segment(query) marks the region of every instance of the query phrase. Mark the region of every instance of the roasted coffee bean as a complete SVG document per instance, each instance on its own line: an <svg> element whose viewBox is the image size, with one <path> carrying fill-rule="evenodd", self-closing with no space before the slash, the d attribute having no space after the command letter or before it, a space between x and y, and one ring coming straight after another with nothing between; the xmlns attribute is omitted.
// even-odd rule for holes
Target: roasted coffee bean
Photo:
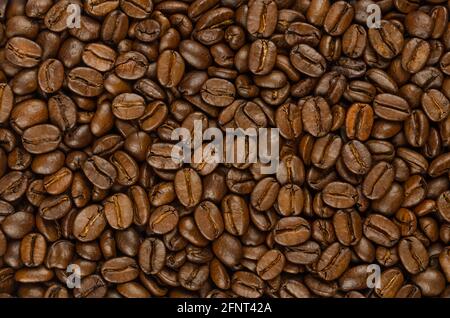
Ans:
<svg viewBox="0 0 450 318"><path fill-rule="evenodd" d="M102 158L98 156L93 156L87 159L83 164L82 168L85 175L89 180L93 184L101 189L108 189L113 186L113 184L117 176L116 168L109 162Z"/></svg>
<svg viewBox="0 0 450 318"><path fill-rule="evenodd" d="M259 39L252 43L249 50L248 55L248 67L250 71L254 74L259 75L265 75L271 72L274 66L275 66L277 53L275 44L271 40Z"/></svg>
<svg viewBox="0 0 450 318"><path fill-rule="evenodd" d="M125 194L122 193L118 193L106 199L103 205L104 209L105 216L110 226L115 229L122 230L128 228L131 224L133 220L133 210L132 203L129 197Z"/></svg>
<svg viewBox="0 0 450 318"><path fill-rule="evenodd" d="M309 222L304 219L300 217L284 217L279 220L276 225L273 231L274 239L278 244L285 246L293 246L298 245L308 240L310 236L311 232L311 228Z"/></svg>
<svg viewBox="0 0 450 318"><path fill-rule="evenodd" d="M391 59L399 54L403 48L404 40L402 33L395 24L391 22L383 19L380 23L380 28L369 28L368 33L368 37L371 44L374 50L381 56L388 59Z"/></svg>
<svg viewBox="0 0 450 318"><path fill-rule="evenodd" d="M278 250L271 250L267 252L259 259L256 267L256 271L260 277L264 280L269 280L273 279L279 275L282 271L284 267L285 263L285 256Z"/></svg>
<svg viewBox="0 0 450 318"><path fill-rule="evenodd" d="M275 31L277 20L278 12L277 5L275 1L267 0L257 0L249 5L247 17L247 31L252 35L256 37L269 37Z"/></svg>
<svg viewBox="0 0 450 318"><path fill-rule="evenodd" d="M446 96L438 90L434 89L430 89L423 94L421 100L422 107L425 112L430 120L437 122L444 120L447 116L449 112L449 107L450 103Z"/></svg>
<svg viewBox="0 0 450 318"><path fill-rule="evenodd" d="M290 60L292 64L298 71L307 75L311 77L319 77L325 73L326 69L326 62L323 56L313 48L305 44L298 44L291 49L290 56Z"/></svg>
<svg viewBox="0 0 450 318"><path fill-rule="evenodd" d="M325 135L330 131L332 123L332 115L328 104L324 98L320 97L314 97L306 100L302 107L302 116L303 126L306 131L315 137L321 137Z"/></svg>
<svg viewBox="0 0 450 318"><path fill-rule="evenodd" d="M403 99L397 96L389 94L380 94L375 97L374 102L374 111L376 115L382 118L387 120L398 121L404 121L410 114L410 109L408 103Z"/></svg>
<svg viewBox="0 0 450 318"><path fill-rule="evenodd" d="M341 245L337 242L332 244L324 250L319 259L317 265L317 270L320 277L326 281L330 281L335 279L341 276L343 272L347 269L351 259L351 253L349 248Z"/></svg>
<svg viewBox="0 0 450 318"><path fill-rule="evenodd" d="M173 230L177 225L179 218L179 214L177 210L173 207L169 205L164 205L159 207L152 212L150 216L149 223L149 229L153 232L160 234L165 234Z"/></svg>
<svg viewBox="0 0 450 318"><path fill-rule="evenodd" d="M398 250L400 259L406 270L412 274L417 274L423 271L427 268L429 260L428 254L425 248L418 238L411 236L413 237L407 237L401 240L400 239Z"/></svg>
<svg viewBox="0 0 450 318"><path fill-rule="evenodd" d="M98 238L101 234L107 223L103 206L97 205L90 205L82 210L78 213L73 221L73 235L79 240L83 242L87 242L92 241Z"/></svg>
<svg viewBox="0 0 450 318"><path fill-rule="evenodd" d="M366 197L370 199L378 199L382 197L388 190L394 180L394 168L389 163L381 161L372 167L366 176L363 183L363 192Z"/></svg>
<svg viewBox="0 0 450 318"><path fill-rule="evenodd" d="M194 213L194 218L198 228L204 237L212 241L216 239L223 233L224 229L224 221L221 213L217 206L213 203L209 201L205 201L199 204Z"/></svg>
<svg viewBox="0 0 450 318"><path fill-rule="evenodd" d="M128 282L133 280L138 277L139 272L139 268L134 259L127 257L118 257L109 260L104 263L101 268L100 271L104 279L109 282L114 283L123 283Z"/></svg>
<svg viewBox="0 0 450 318"><path fill-rule="evenodd" d="M250 272L244 271L238 271L233 274L231 282L231 287L234 293L235 293L239 296L243 297L256 298L261 297L263 293L264 282L256 275Z"/></svg>
<svg viewBox="0 0 450 318"><path fill-rule="evenodd" d="M97 96L101 94L103 90L103 78L101 73L91 68L85 67L78 67L71 70L67 76L68 86L75 93L89 97Z"/></svg>
<svg viewBox="0 0 450 318"><path fill-rule="evenodd" d="M165 87L171 88L177 86L181 80L184 73L185 67L184 60L178 52L171 50L167 50L162 52L158 60L157 65L157 77L160 83Z"/></svg>
<svg viewBox="0 0 450 318"><path fill-rule="evenodd" d="M400 235L400 232L397 226L389 219L381 215L377 214L373 214L368 217L365 222L363 228L365 236L372 241L383 246L387 247L391 247L395 245L399 239Z"/></svg>

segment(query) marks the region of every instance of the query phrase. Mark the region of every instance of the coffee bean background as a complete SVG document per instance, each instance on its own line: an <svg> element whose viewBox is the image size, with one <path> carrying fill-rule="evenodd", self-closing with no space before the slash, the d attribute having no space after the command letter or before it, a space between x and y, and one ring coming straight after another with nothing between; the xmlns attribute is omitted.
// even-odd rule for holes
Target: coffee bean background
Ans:
<svg viewBox="0 0 450 318"><path fill-rule="evenodd" d="M450 0L382 0L378 1L278 0L0 0L0 297L348 297L450 297L450 27L449 20ZM280 128L280 164L275 174L262 174L262 163L216 164L204 162L190 164L169 159L175 142L170 139L173 130L180 127L192 130L197 120L206 128ZM366 10L371 3L380 6L379 28L368 27L367 21L377 22ZM380 267L380 285L367 286L372 264ZM75 289L66 282L74 282L74 264L82 277ZM81 17L72 15L80 7Z"/></svg>

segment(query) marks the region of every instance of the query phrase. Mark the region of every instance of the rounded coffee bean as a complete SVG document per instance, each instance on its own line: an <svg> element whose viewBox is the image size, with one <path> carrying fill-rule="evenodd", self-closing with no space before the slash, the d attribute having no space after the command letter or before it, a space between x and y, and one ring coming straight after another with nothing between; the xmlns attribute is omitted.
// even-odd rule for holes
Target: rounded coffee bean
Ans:
<svg viewBox="0 0 450 318"><path fill-rule="evenodd" d="M270 250L263 255L258 261L256 267L256 271L259 277L260 277L264 280L269 280L273 279L279 275L282 271L284 267L285 263L285 256L278 250Z"/></svg>
<svg viewBox="0 0 450 318"><path fill-rule="evenodd" d="M122 230L128 228L131 224L133 220L133 208L132 203L129 197L125 194L121 193L117 193L110 197L105 200L104 205L104 213L106 218L108 222L111 227L118 230Z"/></svg>

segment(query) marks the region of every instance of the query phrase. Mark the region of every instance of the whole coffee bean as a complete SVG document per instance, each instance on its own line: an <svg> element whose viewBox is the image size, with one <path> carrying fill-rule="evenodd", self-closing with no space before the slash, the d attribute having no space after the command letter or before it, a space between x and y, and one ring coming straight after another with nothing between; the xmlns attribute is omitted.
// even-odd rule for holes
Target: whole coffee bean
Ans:
<svg viewBox="0 0 450 318"><path fill-rule="evenodd" d="M323 279L327 281L333 280L341 276L346 269L347 269L351 259L351 253L349 248L341 245L337 242L332 244L324 250L319 259L317 265L317 269L319 276Z"/></svg>
<svg viewBox="0 0 450 318"><path fill-rule="evenodd" d="M226 266L231 268L237 265L240 261L242 257L242 244L239 239L232 235L224 232L219 238L213 241L212 246L213 251L216 257Z"/></svg>
<svg viewBox="0 0 450 318"><path fill-rule="evenodd" d="M449 107L450 103L446 96L438 90L434 89L430 89L423 94L421 100L422 107L425 112L430 120L437 122L441 121L446 118L449 112Z"/></svg>
<svg viewBox="0 0 450 318"><path fill-rule="evenodd" d="M117 193L110 197L105 200L104 205L104 210L105 216L110 226L115 229L122 230L128 228L131 224L133 220L133 210L132 203L129 197L125 194L121 193Z"/></svg>
<svg viewBox="0 0 450 318"><path fill-rule="evenodd" d="M157 77L161 85L168 88L174 87L178 85L182 78L184 74L185 68L184 60L178 52L171 50L167 50L162 52L158 60L157 65Z"/></svg>
<svg viewBox="0 0 450 318"><path fill-rule="evenodd" d="M271 72L274 66L275 66L277 53L275 44L271 40L260 39L253 42L248 53L248 67L250 71L254 74L259 75L265 75Z"/></svg>
<svg viewBox="0 0 450 318"><path fill-rule="evenodd" d="M246 233L249 226L249 210L247 204L243 198L239 196L235 195L228 195L223 198L222 203L222 209L224 225L225 229L230 233L234 235L238 236L242 235Z"/></svg>
<svg viewBox="0 0 450 318"><path fill-rule="evenodd" d="M24 195L26 191L28 184L28 177L23 172L17 171L12 171L0 178L0 198L6 201L12 202L18 199Z"/></svg>
<svg viewBox="0 0 450 318"><path fill-rule="evenodd" d="M125 120L131 120L140 118L144 114L145 108L145 103L144 98L139 95L132 93L124 93L115 97L112 103L111 108L113 113L117 118Z"/></svg>
<svg viewBox="0 0 450 318"><path fill-rule="evenodd" d="M323 56L319 53L312 47L305 44L298 44L291 49L290 56L290 60L293 66L300 72L312 77L319 77L325 73L326 69L326 62Z"/></svg>
<svg viewBox="0 0 450 318"><path fill-rule="evenodd" d="M258 261L256 268L258 275L264 280L270 280L278 276L282 271L284 267L285 263L285 256L278 250L270 250L263 255Z"/></svg>
<svg viewBox="0 0 450 318"><path fill-rule="evenodd" d="M253 190L251 196L251 203L253 207L260 211L264 211L268 209L272 206L275 201L278 194L279 188L279 183L274 179L269 177L260 180Z"/></svg>
<svg viewBox="0 0 450 318"><path fill-rule="evenodd" d="M204 201L198 205L194 212L194 218L198 228L204 237L212 241L216 239L223 233L224 229L224 223L222 215L220 211L217 206L213 203L209 201Z"/></svg>
<svg viewBox="0 0 450 318"><path fill-rule="evenodd" d="M92 241L98 238L101 234L107 223L104 210L102 206L98 205L90 205L79 212L76 216L73 222L73 235L79 240L83 242L87 242Z"/></svg>
<svg viewBox="0 0 450 318"><path fill-rule="evenodd" d="M375 97L374 102L374 110L375 114L382 118L389 120L396 121L404 121L410 114L410 109L408 103L402 98L394 95L388 94L380 94Z"/></svg>
<svg viewBox="0 0 450 318"><path fill-rule="evenodd" d="M294 246L302 243L308 240L310 236L311 232L311 228L309 223L304 219L300 217L284 217L278 221L273 231L274 235L274 240L279 244L285 246Z"/></svg>
<svg viewBox="0 0 450 318"><path fill-rule="evenodd" d="M399 54L403 48L404 40L402 33L392 22L383 19L380 23L380 28L376 29L371 27L368 31L369 40L374 50L381 56L388 59L391 59Z"/></svg>
<svg viewBox="0 0 450 318"><path fill-rule="evenodd" d="M350 24L354 16L354 8L349 4L344 1L339 1L330 6L329 11L328 11L324 21L324 28L326 32L333 36L337 36L343 34Z"/></svg>
<svg viewBox="0 0 450 318"><path fill-rule="evenodd" d="M76 110L77 112L76 106L74 102L71 98L66 95L60 93L51 97L48 103L48 114L51 121L53 123L62 131L66 131L71 129L75 127L76 123L77 115Z"/></svg>
<svg viewBox="0 0 450 318"><path fill-rule="evenodd" d="M59 60L53 59L48 59L40 65L38 73L38 78L39 88L46 93L53 93L60 89L63 83L64 77L64 69L63 65Z"/></svg>
<svg viewBox="0 0 450 318"><path fill-rule="evenodd" d="M281 214L284 216L297 215L301 214L304 204L304 197L302 189L298 186L294 184L287 184L282 186L279 191L277 200L279 212Z"/></svg>
<svg viewBox="0 0 450 318"><path fill-rule="evenodd" d="M142 78L144 75L148 66L148 61L146 57L142 53L135 51L129 51L124 53L123 53L118 56L115 62L115 66L114 70L117 76L122 79L127 80L134 80Z"/></svg>
<svg viewBox="0 0 450 318"><path fill-rule="evenodd" d="M113 184L117 176L116 170L112 164L104 159L98 156L93 156L87 159L83 164L82 168L85 175L89 180L93 184L101 189L109 189Z"/></svg>
<svg viewBox="0 0 450 318"><path fill-rule="evenodd" d="M363 192L366 197L370 199L378 199L385 195L394 180L394 168L389 163L381 161L372 167L366 176L363 183Z"/></svg>
<svg viewBox="0 0 450 318"><path fill-rule="evenodd" d="M91 68L85 67L78 67L71 70L67 76L68 78L68 87L74 92L78 94L90 97L97 96L101 94L103 90L103 78L101 74L97 71Z"/></svg>
<svg viewBox="0 0 450 318"><path fill-rule="evenodd" d="M398 241L400 237L400 232L398 227L389 219L381 215L377 214L372 214L365 220L363 228L364 234L367 238L376 243L386 247L391 247L395 245Z"/></svg>
<svg viewBox="0 0 450 318"><path fill-rule="evenodd" d="M342 151L342 155L343 161L347 168L352 172L358 174L364 174L368 173L371 167L372 163L372 158L370 152L364 144L357 140L352 140L343 146Z"/></svg>
<svg viewBox="0 0 450 318"><path fill-rule="evenodd" d="M10 62L15 65L26 68L33 67L38 65L41 59L42 53L42 48L35 42L26 38L18 36L19 37L12 37L6 44L5 58Z"/></svg>
<svg viewBox="0 0 450 318"><path fill-rule="evenodd" d="M156 238L148 238L143 241L139 248L139 265L142 270L147 274L157 274L163 267L166 254L166 249L163 242Z"/></svg>
<svg viewBox="0 0 450 318"><path fill-rule="evenodd" d="M325 135L330 131L332 123L332 117L330 109L328 104L324 98L320 97L314 97L306 100L302 107L302 116L303 126L306 131L315 137L321 137Z"/></svg>
<svg viewBox="0 0 450 318"><path fill-rule="evenodd" d="M201 92L202 99L207 103L211 105L219 107L223 107L227 106L233 102L235 94L235 89L234 85L227 81L223 79L214 78L210 78L203 84Z"/></svg>
<svg viewBox="0 0 450 318"><path fill-rule="evenodd" d="M212 62L212 58L207 48L201 44L195 41L191 40L184 40L180 42L179 48L181 56L185 59L187 63L191 65L200 70L208 68Z"/></svg>
<svg viewBox="0 0 450 318"><path fill-rule="evenodd" d="M206 265L197 265L190 262L186 262L180 269L178 273L178 278L181 286L189 290L194 290L192 291L198 290L201 288L208 278L209 274L209 267Z"/></svg>
<svg viewBox="0 0 450 318"><path fill-rule="evenodd" d="M361 141L365 141L370 137L370 133L373 125L374 119L374 113L373 109L370 105L361 103L356 103L351 106L347 112L345 127L346 127L346 132L349 138L353 139L357 139Z"/></svg>
<svg viewBox="0 0 450 318"><path fill-rule="evenodd" d="M185 206L189 208L194 206L198 204L201 198L202 192L203 191L201 181L200 183L200 178L197 173L192 168L186 168L181 170L176 173L174 182L175 186L175 191L180 202Z"/></svg>
<svg viewBox="0 0 450 318"><path fill-rule="evenodd" d="M239 296L243 297L258 298L262 296L263 292L264 282L256 275L250 272L242 271L238 271L233 274L231 282L231 287L234 293L235 293Z"/></svg>
<svg viewBox="0 0 450 318"><path fill-rule="evenodd" d="M20 249L21 258L25 266L30 267L36 267L42 264L46 255L47 246L45 239L42 234L34 233L30 233L23 238L21 242Z"/></svg>
<svg viewBox="0 0 450 318"><path fill-rule="evenodd" d="M100 270L103 277L106 281L113 283L122 283L134 280L138 275L139 268L134 259L127 257L118 257L109 260L105 262L102 266Z"/></svg>
<svg viewBox="0 0 450 318"><path fill-rule="evenodd" d="M376 288L375 291L377 295L383 298L394 298L397 293L402 285L404 281L404 277L401 271L397 268L393 268L383 271L381 274L381 283L380 287Z"/></svg>
<svg viewBox="0 0 450 318"><path fill-rule="evenodd" d="M151 214L149 220L149 227L151 231L160 234L165 234L173 230L177 225L179 219L179 215L177 210L173 207L169 205L163 205L154 210Z"/></svg>
<svg viewBox="0 0 450 318"><path fill-rule="evenodd" d="M418 285L422 292L422 296L436 296L440 294L444 290L445 286L445 277L441 272L434 268L428 267L426 270L418 274L413 277L413 282Z"/></svg>
<svg viewBox="0 0 450 318"><path fill-rule="evenodd" d="M352 245L356 245L360 241L362 237L362 222L361 218L357 212L353 210L339 210L333 217L333 225L335 230L336 236L340 243L346 246Z"/></svg>
<svg viewBox="0 0 450 318"><path fill-rule="evenodd" d="M62 138L61 133L57 127L49 124L44 124L31 127L25 130L22 136L22 142L25 149L29 152L33 154L40 154L49 152L54 150L58 147L60 143Z"/></svg>
<svg viewBox="0 0 450 318"><path fill-rule="evenodd" d="M414 38L408 41L407 41L404 47L402 57L402 67L410 73L416 73L422 69L426 64L430 54L430 47L429 43L421 39L417 38Z"/></svg>
<svg viewBox="0 0 450 318"><path fill-rule="evenodd" d="M47 220L54 220L59 219L65 216L69 212L72 207L72 203L68 195L63 194L56 196L51 196L44 199L39 206L39 213L41 217Z"/></svg>
<svg viewBox="0 0 450 318"><path fill-rule="evenodd" d="M355 188L351 185L347 183L339 182L330 182L323 190L323 199L325 203L333 207L338 208L349 208L353 206L357 202L358 194Z"/></svg>
<svg viewBox="0 0 450 318"><path fill-rule="evenodd" d="M402 263L408 272L412 274L417 274L423 271L427 268L429 259L427 252L425 248L421 242L415 237L411 236L400 240L398 250L399 256Z"/></svg>

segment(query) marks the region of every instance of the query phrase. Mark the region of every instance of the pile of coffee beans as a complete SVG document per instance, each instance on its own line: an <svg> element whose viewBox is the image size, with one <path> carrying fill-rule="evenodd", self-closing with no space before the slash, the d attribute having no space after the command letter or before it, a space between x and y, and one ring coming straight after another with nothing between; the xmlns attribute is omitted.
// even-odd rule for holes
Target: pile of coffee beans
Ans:
<svg viewBox="0 0 450 318"><path fill-rule="evenodd" d="M450 0L383 0L379 1L281 0L0 0L0 297L450 297L450 27L449 20ZM279 166L274 174L262 174L263 162L223 163L175 161L171 156L176 142L171 137L176 127L192 131L197 120L205 128L280 128Z"/></svg>

